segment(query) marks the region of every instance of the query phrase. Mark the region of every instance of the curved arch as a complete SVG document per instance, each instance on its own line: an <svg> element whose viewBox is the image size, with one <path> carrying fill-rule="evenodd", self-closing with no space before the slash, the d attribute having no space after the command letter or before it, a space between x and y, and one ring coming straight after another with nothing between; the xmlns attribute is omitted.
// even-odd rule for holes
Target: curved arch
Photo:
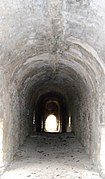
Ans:
<svg viewBox="0 0 105 179"><path fill-rule="evenodd" d="M45 107L48 102L53 102L53 101L57 103L58 103L58 107L60 107L59 112L58 110L57 115L58 119L60 116L60 123L62 124L60 124L62 127L62 132L66 132L66 126L68 121L69 111L67 106L67 102L65 98L66 97L61 94L54 91L50 91L52 92L46 93L40 96L40 98L39 98L37 103L35 107L36 120L37 130L36 128L37 132L40 132L41 130L41 122L42 120L44 124L46 122L44 121L47 116L46 117ZM43 125L43 129L44 131L44 127ZM52 115L52 112L51 113Z"/></svg>
<svg viewBox="0 0 105 179"><path fill-rule="evenodd" d="M76 44L75 43L75 47L73 43L68 45L70 47L67 50L54 54L45 53L25 60L25 61L19 64L15 64L15 67L9 77L7 72L5 79L10 78L6 83L8 91L10 98L10 102L12 107L14 108L10 111L14 111L11 116L12 116L11 121L14 121L15 116L16 123L18 120L18 126L15 126L15 129L19 131L18 134L17 141L14 140L14 146L18 140L18 144L23 143L24 139L28 135L32 132L32 128L33 112L38 101L38 100L42 95L50 93L52 90L55 93L62 94L66 100L68 109L67 115L71 115L72 119L73 131L81 141L81 143L85 146L85 150L92 155L94 161L98 160L98 158L94 152L95 150L99 151L98 147L97 142L99 138L96 133L96 128L99 134L98 122L99 124L99 117L97 114L97 109L99 109L99 103L98 105L100 93L99 85L101 86L102 69L102 65L99 65L95 59L90 53ZM11 81L11 85L7 84ZM16 99L16 103L14 103L14 99ZM73 48L75 49L73 52Z"/></svg>
<svg viewBox="0 0 105 179"><path fill-rule="evenodd" d="M45 132L59 132L58 125L59 125L57 120L58 120L57 116L53 114L50 114L46 117L45 122Z"/></svg>

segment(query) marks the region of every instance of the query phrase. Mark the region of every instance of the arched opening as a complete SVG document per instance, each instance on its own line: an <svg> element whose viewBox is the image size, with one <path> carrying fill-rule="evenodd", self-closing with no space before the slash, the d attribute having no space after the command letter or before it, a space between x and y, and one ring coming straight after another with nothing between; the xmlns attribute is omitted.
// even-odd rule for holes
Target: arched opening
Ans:
<svg viewBox="0 0 105 179"><path fill-rule="evenodd" d="M56 131L54 132L59 132L60 130L60 107L58 102L53 100L50 100L46 102L45 107L44 123L44 131L48 131L48 132L52 131L52 132Z"/></svg>
<svg viewBox="0 0 105 179"><path fill-rule="evenodd" d="M12 160L12 158L16 152L18 147L23 143L27 136L31 135L33 131L36 132L46 134L45 127L45 121L49 114L56 108L57 116L61 115L60 116L60 129L57 135L69 131L68 128L71 122L72 131L76 137L81 143L84 147L86 152L92 157L93 160L96 165L99 158L99 152L98 154L99 147L98 143L99 139L99 134L100 130L98 126L99 121L99 117L96 112L99 107L98 100L99 102L99 90L97 85L97 81L100 80L101 75L97 75L97 69L101 72L101 68L96 62L94 70L91 64L93 60L91 56L91 63L87 63L87 60L85 56L83 56L84 62L77 58L75 60L70 54L66 56L58 55L59 60L55 66L54 65L56 57L52 55L46 54L36 56L26 60L25 62L15 69L10 78L11 83L8 87L8 96L4 96L5 104L8 98L8 108L13 113L7 113L7 118L4 122L4 137L5 139L3 144L4 146L4 163L6 167L8 161ZM49 105L53 106L49 113L45 112L47 111ZM7 130L9 131L8 137L5 135ZM7 121L10 123L7 126ZM49 58L51 60L49 63ZM71 121L69 120L71 117ZM12 141L11 143L8 141ZM82 53L85 54L86 52Z"/></svg>
<svg viewBox="0 0 105 179"><path fill-rule="evenodd" d="M105 138L105 47L105 5L104 0L100 1L101 0L63 0L65 1L57 0L45 0L23 0L0 0L0 84L0 170L5 169L13 158L18 149L32 133L36 133L44 139L44 135L54 135L46 132L46 119L52 114L52 110L48 113L48 109L47 105L52 105L56 112L55 116L58 121L59 132L56 132L56 136L65 135L64 133L72 131L72 132L82 145L87 153L101 172L102 174L103 171L105 179L105 143L103 142ZM31 142L34 144L35 140ZM33 146L35 150L37 147ZM71 156L69 152L68 157ZM35 159L34 161L39 161Z"/></svg>
<svg viewBox="0 0 105 179"><path fill-rule="evenodd" d="M44 131L47 132L59 132L60 131L59 126L59 122L56 115L52 114L50 114L46 117L45 122L45 127Z"/></svg>
<svg viewBox="0 0 105 179"><path fill-rule="evenodd" d="M68 113L68 109L66 100L64 96L59 93L52 91L53 92L46 93L39 98L37 103L35 107L35 122L36 120L35 124L34 129L36 129L37 132L43 132L41 131L45 132L46 130L45 131L45 126L46 120L49 115L54 115L56 118L57 131L60 132L67 132L67 127L69 119L68 118L69 114Z"/></svg>

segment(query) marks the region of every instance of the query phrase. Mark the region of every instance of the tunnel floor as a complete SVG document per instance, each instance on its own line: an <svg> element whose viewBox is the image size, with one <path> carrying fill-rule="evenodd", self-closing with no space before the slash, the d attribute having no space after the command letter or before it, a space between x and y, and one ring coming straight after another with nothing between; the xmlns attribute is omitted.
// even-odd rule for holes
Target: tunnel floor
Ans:
<svg viewBox="0 0 105 179"><path fill-rule="evenodd" d="M2 175L1 179L28 179L26 178L35 179L66 179L101 179L97 171L88 155L85 153L84 149L79 142L72 133L38 133L28 137L23 146L21 146L14 158L14 160L8 168L6 172Z"/></svg>

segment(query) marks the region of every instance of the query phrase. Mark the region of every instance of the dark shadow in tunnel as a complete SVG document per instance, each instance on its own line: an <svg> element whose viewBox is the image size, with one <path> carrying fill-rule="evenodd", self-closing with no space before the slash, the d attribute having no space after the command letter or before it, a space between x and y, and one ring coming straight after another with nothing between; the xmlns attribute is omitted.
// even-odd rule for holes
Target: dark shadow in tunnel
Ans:
<svg viewBox="0 0 105 179"><path fill-rule="evenodd" d="M69 119L69 112L66 100L64 96L59 93L55 92L51 92L47 93L39 97L39 99L35 107L35 118L36 132L43 132L41 131L45 132L45 120L48 115L52 114L54 115L59 119L60 123L60 132L65 132L67 131L67 127ZM48 106L46 110L46 105ZM47 105L48 104L50 105Z"/></svg>

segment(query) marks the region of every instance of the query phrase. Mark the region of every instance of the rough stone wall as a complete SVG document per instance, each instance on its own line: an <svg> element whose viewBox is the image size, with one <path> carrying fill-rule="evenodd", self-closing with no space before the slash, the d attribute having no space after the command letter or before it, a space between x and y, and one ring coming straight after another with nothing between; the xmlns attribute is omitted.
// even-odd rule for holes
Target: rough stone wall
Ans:
<svg viewBox="0 0 105 179"><path fill-rule="evenodd" d="M3 126L4 116L3 101L3 82L2 69L0 69L0 173L3 167Z"/></svg>
<svg viewBox="0 0 105 179"><path fill-rule="evenodd" d="M81 1L73 0L27 0L23 1L19 0L1 0L0 3L0 77L0 131L0 151L1 155L0 158L1 168L4 164L4 168L11 161L19 145L23 143L27 135L29 135L32 128L32 118L35 103L41 95L51 91L55 91L63 94L67 100L69 110L72 116L73 124L73 129L78 138L84 146L86 151L92 156L93 160L100 170L104 171L105 167L103 163L103 156L105 155L103 142L105 121L104 120L104 109L105 105L104 101L105 87L104 85L105 81L105 31L105 5L104 0L100 1L101 0L79 0Z"/></svg>

